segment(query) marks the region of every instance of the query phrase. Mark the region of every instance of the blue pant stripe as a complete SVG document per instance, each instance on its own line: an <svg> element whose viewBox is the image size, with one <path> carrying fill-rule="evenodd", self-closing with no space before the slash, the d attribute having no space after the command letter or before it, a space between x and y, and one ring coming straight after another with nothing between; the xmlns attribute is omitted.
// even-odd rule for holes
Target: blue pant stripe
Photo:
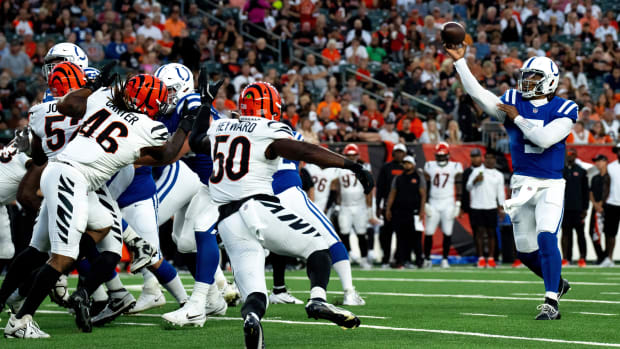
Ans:
<svg viewBox="0 0 620 349"><path fill-rule="evenodd" d="M162 202L172 189L176 183L179 174L180 168L179 164L177 162L174 175L171 183L168 187L163 193L160 198L160 202L161 200Z"/></svg>

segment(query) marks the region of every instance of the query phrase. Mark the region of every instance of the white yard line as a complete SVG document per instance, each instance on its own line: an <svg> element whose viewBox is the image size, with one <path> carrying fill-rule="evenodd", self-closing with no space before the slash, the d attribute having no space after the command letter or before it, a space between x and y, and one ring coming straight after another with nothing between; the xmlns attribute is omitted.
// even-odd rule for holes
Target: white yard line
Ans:
<svg viewBox="0 0 620 349"><path fill-rule="evenodd" d="M112 322L112 324L124 325L143 326L161 326L161 324L149 323L144 323L126 322Z"/></svg>
<svg viewBox="0 0 620 349"><path fill-rule="evenodd" d="M595 346L620 347L620 343L610 343L587 341L577 341L547 338L512 336L473 332L445 330L431 329L407 328L370 325L361 325L360 328L364 328L388 331L398 331L442 334L489 338L528 341L557 343L572 344ZM261 322L268 323L277 323L298 325L321 326L336 326L335 324L326 322L311 322L283 320L264 318ZM208 321L241 321L242 319L238 317L210 317ZM39 310L40 313L57 314L63 314L70 315L65 311L57 311ZM138 314L133 316L156 317L160 317L162 314ZM157 324L145 323L134 323L138 326L157 326ZM122 323L118 324L126 324L130 325L135 324L130 322Z"/></svg>
<svg viewBox="0 0 620 349"><path fill-rule="evenodd" d="M616 316L619 314L609 313L604 313L586 312L575 312L575 313L587 315L591 315L606 316Z"/></svg>
<svg viewBox="0 0 620 349"><path fill-rule="evenodd" d="M620 295L620 292L602 292L599 294L608 295Z"/></svg>
<svg viewBox="0 0 620 349"><path fill-rule="evenodd" d="M492 317L507 317L507 315L490 314L476 313L459 313L462 315L471 316L475 316Z"/></svg>
<svg viewBox="0 0 620 349"><path fill-rule="evenodd" d="M509 295L520 296L542 296L545 294L543 293L512 293Z"/></svg>
<svg viewBox="0 0 620 349"><path fill-rule="evenodd" d="M389 319L390 317L375 316L365 315L356 315L357 317L362 318L379 319Z"/></svg>

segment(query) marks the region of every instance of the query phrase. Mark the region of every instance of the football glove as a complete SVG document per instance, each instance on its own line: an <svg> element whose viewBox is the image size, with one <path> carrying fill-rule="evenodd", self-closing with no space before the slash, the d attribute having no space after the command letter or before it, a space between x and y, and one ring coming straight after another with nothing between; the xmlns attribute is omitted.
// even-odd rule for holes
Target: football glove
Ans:
<svg viewBox="0 0 620 349"><path fill-rule="evenodd" d="M369 171L365 170L361 164L348 160L345 163L345 168L351 170L355 175L362 185L364 189L364 194L369 194L372 190L374 186L374 179L372 175Z"/></svg>
<svg viewBox="0 0 620 349"><path fill-rule="evenodd" d="M89 89L94 92L95 91L102 87L108 87L112 85L118 76L118 73L112 73L112 71L118 63L119 61L113 60L102 67L100 74L94 79L89 79L84 87Z"/></svg>
<svg viewBox="0 0 620 349"><path fill-rule="evenodd" d="M15 133L14 143L17 150L29 156L31 155L32 149L31 142L32 144L32 133L31 128L29 125L20 130L16 130Z"/></svg>
<svg viewBox="0 0 620 349"><path fill-rule="evenodd" d="M215 99L218 91L224 81L222 79L212 84L209 84L208 79L208 74L206 69L201 69L199 75L198 84L198 88L201 96L201 100L202 104L211 105Z"/></svg>

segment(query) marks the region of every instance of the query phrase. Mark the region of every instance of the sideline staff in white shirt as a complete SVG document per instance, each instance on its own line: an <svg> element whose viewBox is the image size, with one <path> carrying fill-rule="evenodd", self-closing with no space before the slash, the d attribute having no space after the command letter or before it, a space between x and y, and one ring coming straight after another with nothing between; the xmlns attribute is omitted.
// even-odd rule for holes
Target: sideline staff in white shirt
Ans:
<svg viewBox="0 0 620 349"><path fill-rule="evenodd" d="M617 160L610 163L607 167L607 171L610 177L609 194L605 202L604 209L605 224L604 225L604 231L606 242L605 246L607 258L600 265L609 267L614 265L613 260L613 254L620 221L620 160ZM612 149L616 156L620 157L620 142Z"/></svg>
<svg viewBox="0 0 620 349"><path fill-rule="evenodd" d="M487 151L484 157L484 164L472 170L467 182L466 187L470 194L470 220L474 234L477 249L479 256L478 266L482 268L487 266L495 268L496 264L494 258L496 243L496 236L498 209L503 212L502 206L505 200L504 181L503 173L495 169L496 161L496 157L493 152ZM488 259L484 260L484 240L486 234L488 241Z"/></svg>

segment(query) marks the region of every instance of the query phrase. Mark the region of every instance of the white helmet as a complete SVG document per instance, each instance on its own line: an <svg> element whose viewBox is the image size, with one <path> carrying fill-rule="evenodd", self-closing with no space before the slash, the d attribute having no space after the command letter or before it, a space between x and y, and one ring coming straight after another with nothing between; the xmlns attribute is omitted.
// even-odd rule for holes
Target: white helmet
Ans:
<svg viewBox="0 0 620 349"><path fill-rule="evenodd" d="M85 52L81 48L74 44L70 43L60 43L53 46L47 53L44 58L43 73L45 79L51 73L55 65L63 61L69 61L75 63L83 69L88 67L88 58Z"/></svg>
<svg viewBox="0 0 620 349"><path fill-rule="evenodd" d="M176 107L179 101L186 95L194 92L194 83L193 74L190 69L183 65L178 63L169 63L158 68L154 75L165 83L168 89L168 97L167 108L162 112L165 114L172 112Z"/></svg>
<svg viewBox="0 0 620 349"><path fill-rule="evenodd" d="M518 82L518 88L524 98L530 98L538 96L542 96L554 93L559 83L560 73L558 66L549 58L540 56L536 56L530 58L524 62L522 67L520 70L521 76ZM542 76L541 80L531 79L536 75ZM534 88L530 87L534 84Z"/></svg>

